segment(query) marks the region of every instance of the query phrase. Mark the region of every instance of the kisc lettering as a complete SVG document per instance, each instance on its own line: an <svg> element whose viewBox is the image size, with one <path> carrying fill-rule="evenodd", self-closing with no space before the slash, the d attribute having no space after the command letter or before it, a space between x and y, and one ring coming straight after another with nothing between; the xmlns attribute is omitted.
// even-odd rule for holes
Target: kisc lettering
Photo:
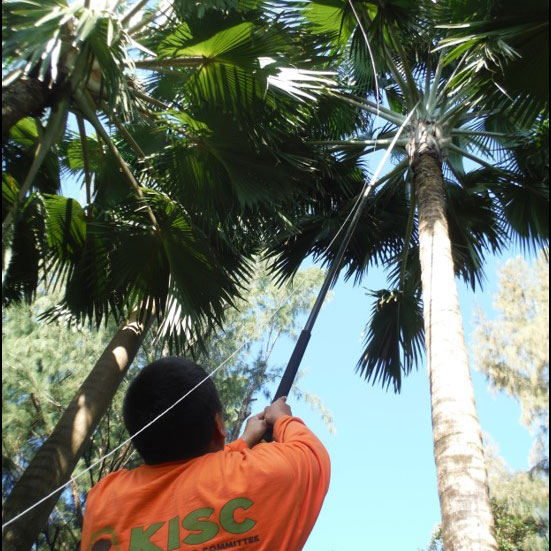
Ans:
<svg viewBox="0 0 551 551"><path fill-rule="evenodd" d="M146 526L135 527L131 529L129 551L173 551L182 549L181 544L193 546L209 542L217 536L221 529L230 534L236 535L245 533L253 529L257 523L254 519L246 518L240 522L236 521L235 514L237 510L247 511L254 503L246 498L235 498L221 508L217 520L212 518L215 512L214 508L206 507L192 511L181 520L178 516L166 521L158 521ZM167 547L163 549L155 543L151 542L151 538L168 523ZM189 533L183 538L182 528Z"/></svg>

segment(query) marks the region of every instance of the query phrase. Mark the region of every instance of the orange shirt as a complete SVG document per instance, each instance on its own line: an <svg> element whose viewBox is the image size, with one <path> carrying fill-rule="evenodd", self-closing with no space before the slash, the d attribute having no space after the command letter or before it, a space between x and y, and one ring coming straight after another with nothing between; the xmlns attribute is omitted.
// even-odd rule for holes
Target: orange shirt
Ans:
<svg viewBox="0 0 551 551"><path fill-rule="evenodd" d="M250 449L242 439L225 446L223 451L208 454L192 459L114 472L103 479L89 492L85 510L81 551L216 551L230 549L245 551L301 551L316 521L329 486L330 472L329 456L320 441L297 417L283 416L274 426L274 442L261 444Z"/></svg>

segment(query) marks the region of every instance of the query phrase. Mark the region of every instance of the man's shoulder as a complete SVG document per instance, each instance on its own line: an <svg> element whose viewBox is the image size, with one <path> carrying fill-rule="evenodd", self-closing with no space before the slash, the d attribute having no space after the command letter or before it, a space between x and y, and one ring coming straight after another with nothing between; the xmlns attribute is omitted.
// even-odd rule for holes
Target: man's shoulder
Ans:
<svg viewBox="0 0 551 551"><path fill-rule="evenodd" d="M120 484L122 480L128 476L129 470L125 469L121 469L110 473L98 481L91 489L88 495L89 497L94 494L98 494L102 493L110 488Z"/></svg>

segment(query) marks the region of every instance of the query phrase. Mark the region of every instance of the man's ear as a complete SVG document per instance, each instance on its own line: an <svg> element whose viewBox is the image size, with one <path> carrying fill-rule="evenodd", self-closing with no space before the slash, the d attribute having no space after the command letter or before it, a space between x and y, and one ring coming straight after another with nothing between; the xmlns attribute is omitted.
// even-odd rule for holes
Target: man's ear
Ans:
<svg viewBox="0 0 551 551"><path fill-rule="evenodd" d="M214 439L215 441L224 443L227 435L224 422L221 413L216 413L215 418L215 426Z"/></svg>

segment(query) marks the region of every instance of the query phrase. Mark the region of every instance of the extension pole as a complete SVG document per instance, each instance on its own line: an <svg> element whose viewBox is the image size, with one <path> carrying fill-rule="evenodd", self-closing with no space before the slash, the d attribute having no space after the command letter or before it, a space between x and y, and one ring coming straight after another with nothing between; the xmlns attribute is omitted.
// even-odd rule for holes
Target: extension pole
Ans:
<svg viewBox="0 0 551 551"><path fill-rule="evenodd" d="M300 335L279 385L274 397L273 401L289 394L297 374L301 362L310 339L312 330L329 289L336 281L338 274L346 249L357 226L367 202L369 196L376 183L383 168L391 154L401 134L416 110L418 103L404 121L393 139L368 185L366 185L361 198L356 207L356 211L343 239L336 255L330 266L309 317ZM266 431L264 440L270 443L273 439L273 432L271 428Z"/></svg>

